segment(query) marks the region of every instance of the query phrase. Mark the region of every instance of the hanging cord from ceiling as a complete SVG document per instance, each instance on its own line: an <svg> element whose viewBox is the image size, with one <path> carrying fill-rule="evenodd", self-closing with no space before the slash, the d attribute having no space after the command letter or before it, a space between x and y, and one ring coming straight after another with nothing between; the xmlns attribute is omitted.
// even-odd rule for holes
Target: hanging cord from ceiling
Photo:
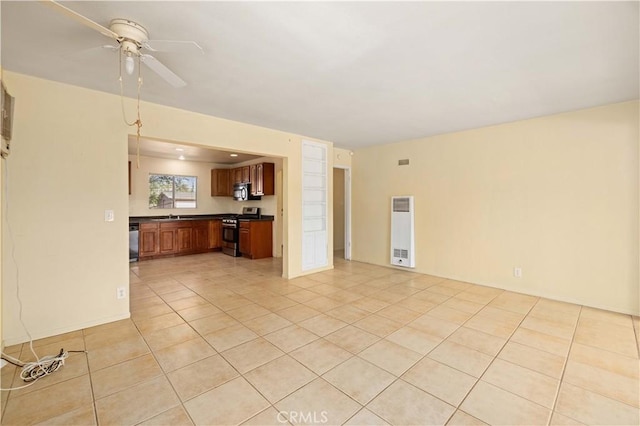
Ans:
<svg viewBox="0 0 640 426"><path fill-rule="evenodd" d="M126 117L124 102L124 85L122 75L122 59L123 55L121 51L119 54L119 75L120 93L122 113L125 124L129 126L136 126L137 130L136 143L137 141L136 165L139 170L140 165L140 154L139 149L142 123L140 113L140 101L141 89L143 82L141 72L141 64L140 55L136 55L138 60L137 95L137 104L136 102L137 117L135 121L129 122Z"/></svg>

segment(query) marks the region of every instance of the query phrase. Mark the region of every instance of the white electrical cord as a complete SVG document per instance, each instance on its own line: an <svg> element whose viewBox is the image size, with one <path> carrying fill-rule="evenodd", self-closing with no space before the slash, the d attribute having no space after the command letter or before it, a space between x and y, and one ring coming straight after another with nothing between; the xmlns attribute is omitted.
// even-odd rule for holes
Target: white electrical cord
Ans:
<svg viewBox="0 0 640 426"><path fill-rule="evenodd" d="M20 376L28 384L23 386L12 388L2 388L1 391L7 391L20 389L33 385L38 379L51 374L63 366L68 355L68 352L61 349L58 355L39 358L33 347L33 339L26 325L23 320L23 304L20 295L20 284L19 267L15 257L15 244L9 220L8 171L8 163L6 160L3 167L5 175L3 177L5 187L4 196L4 201L5 211L4 218L7 224L7 229L9 236L11 248L11 256L16 272L16 296L19 306L19 320L26 333L29 338L29 343L30 349L36 360L33 362L23 362L17 359L2 353L2 358L15 365L22 368Z"/></svg>
<svg viewBox="0 0 640 426"><path fill-rule="evenodd" d="M35 383L39 379L45 376L52 374L63 366L69 353L61 349L59 354L56 356L46 356L33 362L24 363L17 359L3 353L2 356L6 360L16 365L21 364L22 370L19 377L28 384L23 386L12 388L4 388L0 390L4 391L15 390L27 387Z"/></svg>

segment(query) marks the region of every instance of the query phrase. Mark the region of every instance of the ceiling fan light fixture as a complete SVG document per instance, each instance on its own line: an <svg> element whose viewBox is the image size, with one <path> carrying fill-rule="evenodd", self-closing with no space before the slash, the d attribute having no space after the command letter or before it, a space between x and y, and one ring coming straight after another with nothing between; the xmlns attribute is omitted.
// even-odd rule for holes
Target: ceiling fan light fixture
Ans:
<svg viewBox="0 0 640 426"><path fill-rule="evenodd" d="M126 71L128 75L132 75L134 70L135 65L134 60L129 51L127 54L125 58L125 71Z"/></svg>

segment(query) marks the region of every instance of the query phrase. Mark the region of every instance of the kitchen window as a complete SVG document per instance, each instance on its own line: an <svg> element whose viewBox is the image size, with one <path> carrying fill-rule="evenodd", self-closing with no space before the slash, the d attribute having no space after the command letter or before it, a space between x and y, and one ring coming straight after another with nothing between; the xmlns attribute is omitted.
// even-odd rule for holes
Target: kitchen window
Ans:
<svg viewBox="0 0 640 426"><path fill-rule="evenodd" d="M167 175L161 174L149 174L149 209L196 208L196 199L197 177L193 176Z"/></svg>

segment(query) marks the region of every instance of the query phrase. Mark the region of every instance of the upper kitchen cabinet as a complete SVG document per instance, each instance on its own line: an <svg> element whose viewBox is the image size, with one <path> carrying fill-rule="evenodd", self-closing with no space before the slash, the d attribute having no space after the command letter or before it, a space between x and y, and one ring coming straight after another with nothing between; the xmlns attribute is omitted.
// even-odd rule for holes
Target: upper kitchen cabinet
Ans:
<svg viewBox="0 0 640 426"><path fill-rule="evenodd" d="M232 196L232 189L233 185L231 182L231 172L234 170L226 169L211 169L211 196Z"/></svg>
<svg viewBox="0 0 640 426"><path fill-rule="evenodd" d="M245 166L241 168L242 172L242 182L240 183L247 183L251 182L250 170L250 166Z"/></svg>
<svg viewBox="0 0 640 426"><path fill-rule="evenodd" d="M233 186L238 183L251 183L251 195L255 196L270 195L275 195L275 167L274 163L259 163L231 169L211 169L211 196L233 196Z"/></svg>
<svg viewBox="0 0 640 426"><path fill-rule="evenodd" d="M274 163L258 163L250 166L251 188L251 194L255 196L270 195L275 195L274 172L275 170Z"/></svg>
<svg viewBox="0 0 640 426"><path fill-rule="evenodd" d="M244 183L250 183L250 166L244 166L237 168L230 170L231 174L232 183L231 187L233 184Z"/></svg>

